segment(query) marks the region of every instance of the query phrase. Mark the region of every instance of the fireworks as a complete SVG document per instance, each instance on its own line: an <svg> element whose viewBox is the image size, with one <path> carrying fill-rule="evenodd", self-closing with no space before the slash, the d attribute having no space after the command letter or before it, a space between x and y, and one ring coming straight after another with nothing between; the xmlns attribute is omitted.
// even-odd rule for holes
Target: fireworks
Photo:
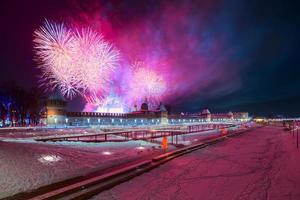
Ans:
<svg viewBox="0 0 300 200"><path fill-rule="evenodd" d="M149 101L156 100L161 97L166 90L166 85L164 80L163 77L153 70L146 68L142 62L137 62L132 65L132 80L130 83L130 88L132 92L133 96L134 99L141 98L145 98L149 100Z"/></svg>
<svg viewBox="0 0 300 200"><path fill-rule="evenodd" d="M97 34L90 29L85 29L76 32L75 37L74 55L78 55L74 59L78 66L79 73L79 77L83 85L88 89L93 92L102 91L108 89L107 84L110 80L110 75L114 70L119 58L119 53L113 49L112 45L105 41L104 41L102 37Z"/></svg>
<svg viewBox="0 0 300 200"><path fill-rule="evenodd" d="M35 46L34 46L38 61L40 65L39 66L43 73L41 77L42 83L43 84L52 88L56 87L60 89L62 93L66 96L73 96L81 83L76 79L76 70L72 60L72 47L74 42L74 38L69 30L62 24L58 24L54 23L52 24L45 20L44 26L34 32L34 40Z"/></svg>
<svg viewBox="0 0 300 200"><path fill-rule="evenodd" d="M57 87L65 97L71 98L79 94L85 99L86 103L92 107L97 107L99 111L104 112L104 110L114 111L123 112L125 103L130 105L132 101L138 102L147 99L151 103L157 103L165 93L166 89L166 83L163 76L152 68L147 67L141 62L137 62L129 67L125 67L121 73L114 73L119 60L120 54L117 50L98 33L89 28L78 29L74 28L69 28L63 24L55 23L51 23L46 20L40 28L34 32L34 48L38 67L42 70L41 83L47 89L53 90ZM117 92L112 88L126 88L126 94L122 93L118 95L118 101L114 98L108 98L111 92ZM112 74L118 74L120 79L112 82ZM127 80L128 87L122 83Z"/></svg>
<svg viewBox="0 0 300 200"><path fill-rule="evenodd" d="M73 30L66 28L64 24L50 23L46 20L43 26L34 32L34 45L35 51L39 65L43 73L41 78L42 84L51 89L58 88L64 96L71 98L78 93L82 95L87 92L93 93L97 93L105 91L111 75L115 68L119 59L119 52L114 49L112 45L104 40L102 36L88 28L80 30Z"/></svg>

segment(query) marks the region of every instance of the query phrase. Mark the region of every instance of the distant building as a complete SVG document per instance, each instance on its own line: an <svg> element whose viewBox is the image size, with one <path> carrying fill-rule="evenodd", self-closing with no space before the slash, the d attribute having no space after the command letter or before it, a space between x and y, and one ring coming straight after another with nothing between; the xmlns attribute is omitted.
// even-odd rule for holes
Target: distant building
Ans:
<svg viewBox="0 0 300 200"><path fill-rule="evenodd" d="M211 121L212 116L209 110L207 108L203 110L200 114L200 118L206 121Z"/></svg>
<svg viewBox="0 0 300 200"><path fill-rule="evenodd" d="M57 91L50 96L46 102L47 122L47 124L62 124L66 123L66 115L67 117L66 107L67 103L63 96Z"/></svg>

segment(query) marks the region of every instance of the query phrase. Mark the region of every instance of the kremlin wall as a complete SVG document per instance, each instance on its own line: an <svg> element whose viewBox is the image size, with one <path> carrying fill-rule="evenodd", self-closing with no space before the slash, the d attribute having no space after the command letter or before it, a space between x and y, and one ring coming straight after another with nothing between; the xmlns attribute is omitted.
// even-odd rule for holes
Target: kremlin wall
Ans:
<svg viewBox="0 0 300 200"><path fill-rule="evenodd" d="M46 103L46 113L43 120L43 123L49 126L63 125L70 126L85 126L108 125L136 126L145 125L159 125L192 123L211 122L221 122L248 121L249 117L247 112L236 112L220 113L212 114L208 109L204 109L202 112L194 114L169 114L164 105L162 104L155 110L149 110L147 104L145 103L142 104L139 110L133 112L127 113L110 113L88 112L70 112L66 110L67 102L59 95L55 94L50 96Z"/></svg>

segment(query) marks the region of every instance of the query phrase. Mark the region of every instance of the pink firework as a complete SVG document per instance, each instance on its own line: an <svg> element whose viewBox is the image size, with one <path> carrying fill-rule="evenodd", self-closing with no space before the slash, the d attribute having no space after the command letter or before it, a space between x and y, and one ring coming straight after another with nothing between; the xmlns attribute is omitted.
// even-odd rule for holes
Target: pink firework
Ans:
<svg viewBox="0 0 300 200"><path fill-rule="evenodd" d="M72 97L75 94L81 82L77 78L77 71L72 59L73 55L72 53L74 41L71 31L66 28L64 24L50 23L46 20L44 23L44 26L34 32L34 47L36 55L36 60L37 60L42 71L41 81L43 86L44 84L47 89L59 88L64 96Z"/></svg>
<svg viewBox="0 0 300 200"><path fill-rule="evenodd" d="M74 59L78 66L79 74L79 78L81 81L83 86L90 92L105 91L108 87L108 82L110 82L111 75L114 70L119 59L119 52L114 49L111 44L110 44L103 39L103 37L90 29L83 29L80 31L76 30L75 39L74 54ZM76 57L75 55L80 55Z"/></svg>
<svg viewBox="0 0 300 200"><path fill-rule="evenodd" d="M145 67L143 63L141 62L136 62L136 63L132 65L132 79L130 83L130 88L132 93L132 97L136 100L141 100L137 98L145 98L149 100L151 102L155 102L159 100L163 95L166 90L166 84L162 76L155 71Z"/></svg>
<svg viewBox="0 0 300 200"><path fill-rule="evenodd" d="M43 86L44 85L51 89L55 88L59 88L63 95L70 98L77 94L84 96L86 92L91 93L100 93L105 91L110 80L111 74L114 70L119 59L119 52L112 47L112 45L105 41L103 37L90 29L74 30L68 29L62 24L50 23L46 20L43 26L34 32L34 46L39 66L43 72L42 77Z"/></svg>

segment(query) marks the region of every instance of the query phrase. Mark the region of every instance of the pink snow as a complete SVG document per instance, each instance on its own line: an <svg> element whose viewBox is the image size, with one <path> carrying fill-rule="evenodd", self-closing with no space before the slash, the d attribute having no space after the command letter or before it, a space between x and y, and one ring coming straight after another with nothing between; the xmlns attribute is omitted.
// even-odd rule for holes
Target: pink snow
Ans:
<svg viewBox="0 0 300 200"><path fill-rule="evenodd" d="M66 179L111 167L119 164L141 159L150 155L157 155L164 151L159 149L157 144L152 144L147 142L139 141L97 143L69 142L44 143L42 142L0 142L0 198L10 196L17 193L31 190L42 186L61 181Z"/></svg>
<svg viewBox="0 0 300 200"><path fill-rule="evenodd" d="M285 132L281 127L264 127L244 134L244 135L230 139L196 151L173 160L151 171L102 193L92 198L94 200L110 199L135 200L151 199L156 200L177 200L200 200L198 199L213 200L219 199L226 200L247 200L262 199L283 200L287 199L292 200L300 200L300 149L296 149L295 139L290 132Z"/></svg>
<svg viewBox="0 0 300 200"><path fill-rule="evenodd" d="M161 141L158 139L153 143L142 141L112 142L92 143L64 141L66 142L37 142L33 140L36 138L46 138L51 136L70 135L86 135L104 132L102 130L89 128L47 129L23 129L17 130L13 129L5 130L0 130L0 198L10 196L17 193L29 191L43 186L86 174L133 161L150 159L154 156L165 152L160 148ZM205 132L195 133L183 136L178 136L179 143L184 144L191 144L211 136L219 134L217 131L207 131ZM169 145L168 151L175 150L175 146Z"/></svg>

